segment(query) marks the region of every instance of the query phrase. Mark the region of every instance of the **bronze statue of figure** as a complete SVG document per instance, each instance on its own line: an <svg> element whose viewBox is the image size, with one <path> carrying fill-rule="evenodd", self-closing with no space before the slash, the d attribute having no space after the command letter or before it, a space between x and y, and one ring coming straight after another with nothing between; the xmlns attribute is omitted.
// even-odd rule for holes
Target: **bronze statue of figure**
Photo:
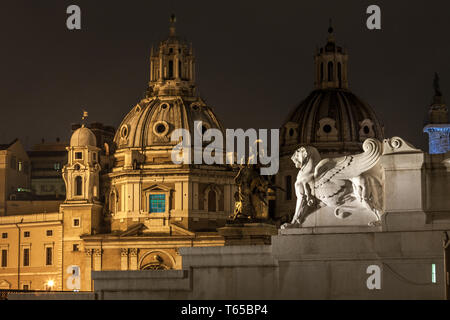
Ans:
<svg viewBox="0 0 450 320"><path fill-rule="evenodd" d="M239 171L234 180L238 188L238 191L235 195L235 205L234 214L230 217L232 221L237 219L252 220L267 220L270 218L268 214L268 208L267 195L269 188L274 189L279 188L270 182L268 176L262 176L260 173L260 166L256 164L247 164L245 165L240 165Z"/></svg>

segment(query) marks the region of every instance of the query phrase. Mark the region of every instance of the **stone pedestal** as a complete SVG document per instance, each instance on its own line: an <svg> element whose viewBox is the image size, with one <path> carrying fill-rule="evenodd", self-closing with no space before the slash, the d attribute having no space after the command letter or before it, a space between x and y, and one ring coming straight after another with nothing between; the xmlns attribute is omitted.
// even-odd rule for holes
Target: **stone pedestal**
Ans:
<svg viewBox="0 0 450 320"><path fill-rule="evenodd" d="M278 234L277 228L273 225L268 223L248 222L250 223L227 223L224 227L217 229L220 235L225 238L225 245L271 245L271 236Z"/></svg>

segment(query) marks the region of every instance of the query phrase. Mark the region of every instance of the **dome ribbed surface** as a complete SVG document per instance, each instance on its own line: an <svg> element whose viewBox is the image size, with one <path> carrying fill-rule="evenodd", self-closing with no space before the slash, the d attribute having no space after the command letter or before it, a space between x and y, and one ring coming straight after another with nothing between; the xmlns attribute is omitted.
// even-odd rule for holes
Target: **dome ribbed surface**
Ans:
<svg viewBox="0 0 450 320"><path fill-rule="evenodd" d="M293 123L298 124L298 133L296 137L296 142L300 144L306 144L327 143L327 148L332 148L335 143L337 150L344 143L361 143L368 137L383 139L383 128L375 113L370 106L348 90L340 89L319 89L311 92L308 97L301 102L290 114L284 124ZM328 123L332 126L334 120L334 126L333 130L334 138L327 139L327 134L330 127L324 129L324 123ZM282 144L286 143L288 139L282 133Z"/></svg>
<svg viewBox="0 0 450 320"><path fill-rule="evenodd" d="M194 136L194 130L203 130L213 128L221 130L223 133L223 128L211 108L206 105L200 98L187 98L177 97L161 99L157 97L153 97L143 100L130 111L125 117L118 129L115 136L114 141L118 148L142 148L167 145L172 146L178 142L171 142L170 137L174 130L179 129L185 129L190 132L192 141ZM201 121L205 128L194 128L194 121Z"/></svg>
<svg viewBox="0 0 450 320"><path fill-rule="evenodd" d="M74 132L71 137L70 142L70 146L73 147L96 146L97 145L96 140L96 138L93 132L89 129L85 127L81 127L74 131Z"/></svg>

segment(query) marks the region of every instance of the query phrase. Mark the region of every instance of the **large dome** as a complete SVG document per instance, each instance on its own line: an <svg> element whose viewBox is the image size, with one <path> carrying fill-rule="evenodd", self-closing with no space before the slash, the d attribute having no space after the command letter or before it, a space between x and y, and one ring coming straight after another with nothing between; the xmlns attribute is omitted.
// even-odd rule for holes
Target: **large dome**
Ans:
<svg viewBox="0 0 450 320"><path fill-rule="evenodd" d="M383 139L383 128L372 108L349 90L347 69L348 61L348 55L345 49L336 45L332 27L330 27L327 42L324 47L318 49L314 58L315 64L315 89L289 115L281 129L281 155L287 155L300 145L311 145L317 148L321 153L334 154L345 154L359 152L365 139L372 138Z"/></svg>
<svg viewBox="0 0 450 320"><path fill-rule="evenodd" d="M223 128L210 107L207 106L200 98L190 97L152 97L143 100L132 109L123 120L115 136L114 141L118 148L144 148L154 146L173 145L179 142L170 142L170 137L173 131L177 129L185 129L189 131L193 140L195 130L203 131L210 128L214 128L223 131ZM194 127L194 121L202 121L202 126L198 128Z"/></svg>
<svg viewBox="0 0 450 320"><path fill-rule="evenodd" d="M168 39L160 42L158 50L151 50L150 61L150 79L147 91L147 97L141 100L126 116L117 131L114 139L117 149L132 148L162 147L167 146L172 147L180 141L171 141L171 135L175 129L187 129L190 133L193 142L195 129L201 133L210 128L224 130L212 110L196 93L195 76L195 60L192 47L175 34L175 16L171 17L170 33ZM195 128L195 121L201 121L202 124Z"/></svg>
<svg viewBox="0 0 450 320"><path fill-rule="evenodd" d="M310 93L308 97L299 104L290 114L285 122L281 135L284 138L281 145L296 144L313 145L323 152L331 152L344 153L359 150L362 142L367 138L372 138L383 139L383 128L371 107L351 92L343 89L318 89Z"/></svg>

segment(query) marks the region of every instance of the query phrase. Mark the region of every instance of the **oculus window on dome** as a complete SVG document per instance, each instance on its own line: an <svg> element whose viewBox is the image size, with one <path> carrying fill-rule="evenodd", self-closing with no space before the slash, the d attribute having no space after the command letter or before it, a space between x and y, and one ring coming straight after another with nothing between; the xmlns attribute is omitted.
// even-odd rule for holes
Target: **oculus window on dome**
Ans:
<svg viewBox="0 0 450 320"><path fill-rule="evenodd" d="M161 137L166 135L167 134L169 130L169 126L167 122L165 121L158 121L154 124L153 131L156 135Z"/></svg>
<svg viewBox="0 0 450 320"><path fill-rule="evenodd" d="M126 138L128 135L128 126L124 125L123 127L122 125L121 131L120 133L122 138Z"/></svg>

